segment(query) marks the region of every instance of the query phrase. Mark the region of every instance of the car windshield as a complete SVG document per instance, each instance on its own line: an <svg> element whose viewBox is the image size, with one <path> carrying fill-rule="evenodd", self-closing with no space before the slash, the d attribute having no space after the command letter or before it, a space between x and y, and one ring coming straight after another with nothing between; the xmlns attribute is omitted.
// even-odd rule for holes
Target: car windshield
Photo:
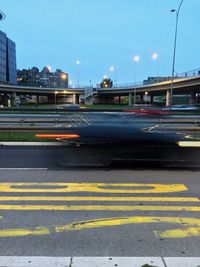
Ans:
<svg viewBox="0 0 200 267"><path fill-rule="evenodd" d="M155 267L200 266L200 191L200 106L199 19L200 0L174 0L167 1L155 0L38 0L32 1L0 0L0 266L22 267L104 267L118 266L129 267Z"/></svg>

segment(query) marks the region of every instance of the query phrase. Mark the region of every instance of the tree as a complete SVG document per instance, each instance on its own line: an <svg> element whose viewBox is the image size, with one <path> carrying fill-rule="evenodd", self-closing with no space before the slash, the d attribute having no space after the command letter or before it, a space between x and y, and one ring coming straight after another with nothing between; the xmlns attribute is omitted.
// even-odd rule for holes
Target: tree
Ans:
<svg viewBox="0 0 200 267"><path fill-rule="evenodd" d="M101 83L100 86L102 88L112 88L113 84L113 81L109 78L104 78Z"/></svg>

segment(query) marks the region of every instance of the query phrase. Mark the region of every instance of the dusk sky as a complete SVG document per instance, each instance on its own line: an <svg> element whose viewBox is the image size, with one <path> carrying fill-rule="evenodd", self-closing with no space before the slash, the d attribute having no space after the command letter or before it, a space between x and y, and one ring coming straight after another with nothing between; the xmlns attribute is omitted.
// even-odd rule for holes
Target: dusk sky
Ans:
<svg viewBox="0 0 200 267"><path fill-rule="evenodd" d="M44 65L51 66L54 71L57 67L69 73L69 79L77 83L77 70L76 59L80 60L79 72L80 76L80 84L89 84L90 79L93 84L99 83L104 75L114 78L114 74L109 71L110 66L114 66L117 72L118 83L129 83L134 82L134 72L138 82L150 76L157 76L157 63L151 59L152 53L157 52L159 56L159 76L167 76L171 75L172 58L175 24L175 13L171 13L170 10L178 7L180 0L55 0L0 0L0 8L7 16L6 20L0 23L0 29L16 42L17 50L17 67L21 69L36 66L41 69ZM175 73L200 68L200 0L184 0L180 14ZM132 59L134 55L140 55L140 62L136 65Z"/></svg>

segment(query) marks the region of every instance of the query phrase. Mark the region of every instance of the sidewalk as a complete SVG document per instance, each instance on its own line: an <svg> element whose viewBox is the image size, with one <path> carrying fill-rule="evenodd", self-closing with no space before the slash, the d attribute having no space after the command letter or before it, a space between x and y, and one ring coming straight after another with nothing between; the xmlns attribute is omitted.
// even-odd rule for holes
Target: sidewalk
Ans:
<svg viewBox="0 0 200 267"><path fill-rule="evenodd" d="M165 258L157 257L0 257L0 267L102 267L161 267L200 267L200 257L163 257Z"/></svg>

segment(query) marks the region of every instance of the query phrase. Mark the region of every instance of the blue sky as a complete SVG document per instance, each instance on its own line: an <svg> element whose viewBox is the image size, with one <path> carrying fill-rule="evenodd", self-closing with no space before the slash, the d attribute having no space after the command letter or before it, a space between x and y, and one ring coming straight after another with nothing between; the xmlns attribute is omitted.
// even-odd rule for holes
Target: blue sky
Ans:
<svg viewBox="0 0 200 267"><path fill-rule="evenodd" d="M125 83L134 82L135 76L138 82L149 76L155 76L157 72L157 63L151 59L152 52L157 52L159 56L159 75L170 75L171 71L175 21L175 14L169 12L173 8L177 8L181 0L63 0L0 0L0 9L6 13L7 19L0 24L0 29L17 43L17 68L26 68L34 66L41 68L46 65L51 65L53 70L60 68L68 72L71 80L76 84L77 78L77 67L75 63L78 58L81 63L79 67L80 79L80 84L89 84L90 79L94 85L100 81L104 75L114 78L114 74L109 71L110 66L114 66L117 72L118 83ZM200 68L200 26L200 18L199 14L200 6L200 0L184 0L180 15L177 51L176 72L180 72ZM140 61L136 66L132 59L134 55L140 55Z"/></svg>

